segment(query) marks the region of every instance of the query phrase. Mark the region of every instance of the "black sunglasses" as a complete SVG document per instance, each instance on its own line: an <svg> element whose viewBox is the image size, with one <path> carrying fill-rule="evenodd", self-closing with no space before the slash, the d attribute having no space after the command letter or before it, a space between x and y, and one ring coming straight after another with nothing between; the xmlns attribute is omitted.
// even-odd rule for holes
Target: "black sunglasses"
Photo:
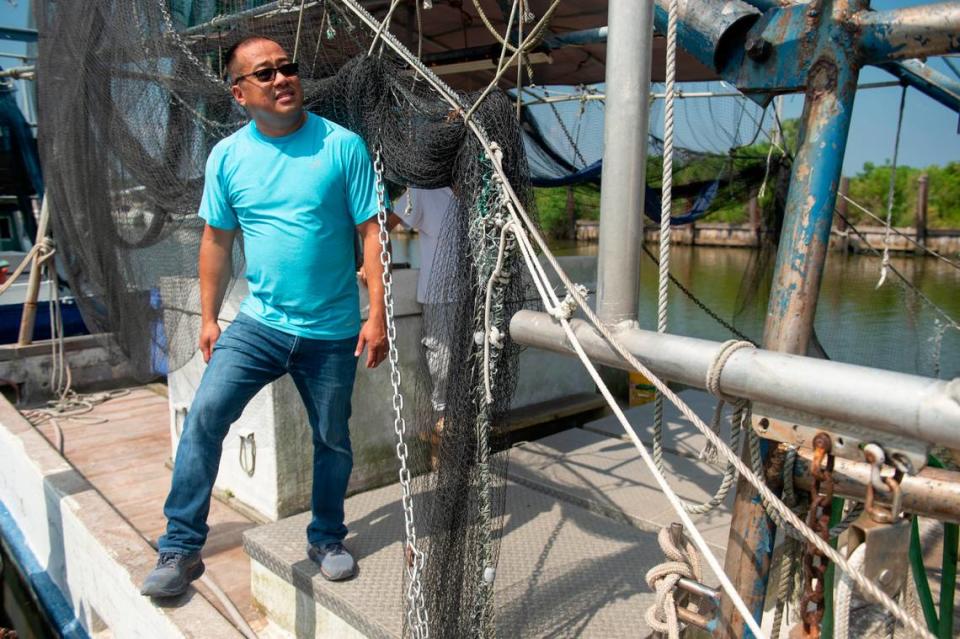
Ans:
<svg viewBox="0 0 960 639"><path fill-rule="evenodd" d="M258 82L265 83L274 81L277 71L286 77L298 76L299 63L295 62L286 63L274 68L263 68L237 77L233 80L233 84L237 84L243 79L247 77L253 76Z"/></svg>

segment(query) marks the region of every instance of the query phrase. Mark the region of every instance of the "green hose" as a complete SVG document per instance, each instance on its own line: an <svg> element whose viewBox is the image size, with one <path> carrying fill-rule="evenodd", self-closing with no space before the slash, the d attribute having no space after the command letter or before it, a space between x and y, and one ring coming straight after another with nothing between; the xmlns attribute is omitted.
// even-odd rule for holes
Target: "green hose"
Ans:
<svg viewBox="0 0 960 639"><path fill-rule="evenodd" d="M827 568L824 577L824 614L821 626L821 639L833 639L834 631L834 604L833 599L834 591L833 587L834 581L835 566L831 561ZM828 527L833 528L842 518L844 500L840 498L833 498L831 504L831 512ZM835 538L830 540L830 544L835 550L839 539Z"/></svg>
<svg viewBox="0 0 960 639"><path fill-rule="evenodd" d="M958 542L960 542L960 526L953 523L944 523L944 533L942 563L942 582L940 598L940 608L939 639L951 639L953 635L954 609L954 598L956 583L958 552Z"/></svg>
<svg viewBox="0 0 960 639"><path fill-rule="evenodd" d="M912 574L927 627L930 632L937 634L939 624L923 561L919 532L918 519L914 515L912 523L909 551L909 558Z"/></svg>
<svg viewBox="0 0 960 639"><path fill-rule="evenodd" d="M918 520L915 516L912 523L909 557L914 580L928 630L933 633L940 639L952 639L953 631L953 617L958 555L958 540L960 540L960 526L953 523L944 523L944 533L941 575L940 612L939 620L924 568L919 532ZM943 464L931 455L928 460L929 465L935 468L944 468Z"/></svg>
<svg viewBox="0 0 960 639"><path fill-rule="evenodd" d="M944 523L944 533L941 572L940 616L937 634L939 639L952 639L953 633L954 611L954 600L956 584L958 553L958 541L960 541L960 525L953 523ZM944 468L943 464L936 458L930 455L928 463L935 468Z"/></svg>

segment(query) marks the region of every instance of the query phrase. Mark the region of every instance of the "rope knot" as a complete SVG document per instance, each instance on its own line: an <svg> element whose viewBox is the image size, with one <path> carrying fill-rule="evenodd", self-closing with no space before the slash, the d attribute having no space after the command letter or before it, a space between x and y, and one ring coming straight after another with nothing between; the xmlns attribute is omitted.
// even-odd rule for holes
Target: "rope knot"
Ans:
<svg viewBox="0 0 960 639"><path fill-rule="evenodd" d="M662 551L669 560L653 567L646 574L645 579L648 585L656 594L655 603L646 611L645 620L653 631L665 634L672 639L678 639L681 627L677 614L677 603L674 592L681 577L700 581L702 577L699 555L690 541L685 538L681 524L673 524L660 530L657 539Z"/></svg>
<svg viewBox="0 0 960 639"><path fill-rule="evenodd" d="M569 320L573 315L578 305L577 300L569 290L563 300L559 303L557 307L548 310L549 314L556 320ZM579 297L583 298L587 296L588 290L583 284L575 284L574 288Z"/></svg>
<svg viewBox="0 0 960 639"><path fill-rule="evenodd" d="M720 399L728 401L737 401L723 394L720 385L721 376L724 368L731 356L737 351L744 348L755 348L755 345L750 342L742 340L728 340L721 345L720 349L716 354L707 372L705 382L705 386L708 391Z"/></svg>

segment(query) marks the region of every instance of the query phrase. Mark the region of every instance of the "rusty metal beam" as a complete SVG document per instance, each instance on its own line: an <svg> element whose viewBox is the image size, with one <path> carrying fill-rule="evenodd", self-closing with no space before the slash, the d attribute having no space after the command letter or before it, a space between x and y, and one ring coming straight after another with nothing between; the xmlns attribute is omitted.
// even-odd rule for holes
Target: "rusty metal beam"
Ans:
<svg viewBox="0 0 960 639"><path fill-rule="evenodd" d="M947 522L960 523L960 473L926 466L916 476L905 475L900 483L903 493L903 508L906 512ZM834 481L834 495L863 502L866 497L866 486L870 481L871 466L866 463L834 457L832 474ZM813 451L802 447L798 452L794 474L795 486L803 490L809 490L812 483L810 469ZM883 493L877 496L882 503L889 503Z"/></svg>
<svg viewBox="0 0 960 639"><path fill-rule="evenodd" d="M865 10L853 14L848 21L849 29L857 34L858 46L865 64L876 64L890 61L947 54L960 52L960 2L943 2L884 11Z"/></svg>
<svg viewBox="0 0 960 639"><path fill-rule="evenodd" d="M843 27L847 18L868 8L867 0L815 0L801 8L793 7L788 29L795 29L800 39L796 51L806 63L803 81L805 96L798 147L794 160L764 331L763 345L766 349L800 355L806 354L812 330L850 122L860 67L860 59L854 34ZM749 606L760 616L762 612L776 533L774 524L767 516L756 490L741 477L738 481L724 568ZM721 604L721 620L727 637L745 637L746 629L726 597ZM757 45L747 42L747 55L758 73L772 62L766 51L752 51ZM769 447L764 441L761 451L766 459ZM742 455L747 459L749 452L745 446Z"/></svg>

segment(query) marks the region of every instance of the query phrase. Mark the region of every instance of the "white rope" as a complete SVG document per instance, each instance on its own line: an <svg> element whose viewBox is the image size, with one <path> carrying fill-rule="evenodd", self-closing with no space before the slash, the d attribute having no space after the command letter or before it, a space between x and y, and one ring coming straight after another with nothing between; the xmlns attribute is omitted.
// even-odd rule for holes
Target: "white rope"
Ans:
<svg viewBox="0 0 960 639"><path fill-rule="evenodd" d="M662 163L661 211L659 241L657 333L663 334L667 332L668 316L669 273L670 261L672 193L675 73L676 39L678 0L670 0L668 6L668 20L665 79L663 152ZM663 397L661 393L655 395L653 445L654 459L662 470Z"/></svg>
<svg viewBox="0 0 960 639"><path fill-rule="evenodd" d="M483 354L484 366L484 381L485 397L488 404L492 404L494 400L492 390L490 358L490 349L491 345L502 348L502 335L498 328L492 325L491 318L493 291L495 286L501 278L504 260L508 246L508 235L514 230L514 222L510 221L502 225L497 259L496 264L488 280L485 293Z"/></svg>
<svg viewBox="0 0 960 639"><path fill-rule="evenodd" d="M673 594L680 579L685 578L702 581L702 572L695 547L684 538L675 541L671 537L670 527L664 527L658 532L657 541L668 560L653 567L644 576L649 587L656 592L656 601L646 610L645 619L653 631L665 634L671 639L680 639L680 625L677 613L677 605Z"/></svg>
<svg viewBox="0 0 960 639"><path fill-rule="evenodd" d="M298 59L298 53L302 27L305 7L306 0L301 0L299 11L293 54L293 60L295 63Z"/></svg>
<svg viewBox="0 0 960 639"><path fill-rule="evenodd" d="M770 142L766 162L764 177L757 195L758 201L763 199L764 197L772 163L772 155L775 148L779 148L778 140L779 136L779 129L774 129L773 134L765 133ZM778 96L773 99L774 125L779 119L779 106L782 96ZM782 148L780 153L783 154Z"/></svg>
<svg viewBox="0 0 960 639"><path fill-rule="evenodd" d="M498 65L498 70L493 79L469 109L464 116L464 120L468 123L472 122L472 115L493 89L496 87L506 70L519 56L536 42L541 32L549 22L555 10L560 5L560 0L554 0L532 31L515 50L507 62ZM462 111L462 105L459 105L459 99L454 101ZM344 0L349 3L355 0Z"/></svg>
<svg viewBox="0 0 960 639"><path fill-rule="evenodd" d="M550 250L545 240L523 207L502 167L494 160L493 167L498 176L511 213L521 225L515 233L519 243L527 241L526 232L533 237L552 268L591 324L629 365L642 374L704 434L771 506L811 544L850 576L866 595L884 607L919 636L935 639L930 633L878 587L859 572L853 571L846 559L813 531L768 488L763 479L754 474L739 458L737 454L718 437L688 405L619 341L588 304ZM650 468L658 484L721 582L722 586L752 632L759 637L764 636L722 568L682 507L682 503L656 468L649 454L581 346L567 320L561 320L561 324L572 346L637 448L645 464ZM384 42L427 81L454 109L462 113L464 107L457 94L389 33L383 33ZM495 160L488 136L477 122L464 116L466 126L471 130L489 158ZM339 1L374 31L379 24L356 0ZM536 259L534 272L542 269ZM548 285L546 291L552 293Z"/></svg>
<svg viewBox="0 0 960 639"><path fill-rule="evenodd" d="M8 277L7 281L0 286L0 295L10 288L23 272L37 254L41 252L49 251L52 246L48 238L44 238L38 242L25 254L20 263Z"/></svg>
<svg viewBox="0 0 960 639"><path fill-rule="evenodd" d="M401 0L393 0L389 8L388 12L383 21L381 21L378 29L374 36L368 51L368 56L372 54L383 33L388 27L394 12Z"/></svg>
<svg viewBox="0 0 960 639"><path fill-rule="evenodd" d="M896 174L898 157L907 88L904 84L901 95L894 148L891 166L891 171L887 197L886 228L883 241L884 248L882 257L880 278L876 286L878 290L885 282L890 264L890 249L889 244L896 183Z"/></svg>
<svg viewBox="0 0 960 639"><path fill-rule="evenodd" d="M834 608L834 639L849 639L849 631L850 613L853 591L853 583L848 575L841 575L836 588ZM864 564L866 544L861 544L852 553L849 560L851 565L859 569Z"/></svg>
<svg viewBox="0 0 960 639"><path fill-rule="evenodd" d="M686 531L691 535L694 545L704 556L708 564L720 580L722 586L747 625L756 637L765 637L737 591L724 572L720 563L684 508L684 503L675 493L629 422L604 381L580 344L567 319L561 318L560 323L566 333L568 340L620 423L638 450L644 463L648 468L681 521ZM530 263L528 256L534 252L523 229L518 227L515 232L518 243L529 267ZM548 284L537 288L548 292L548 296L542 299L548 311L557 307L561 302ZM536 269L531 269L531 275L536 279L540 276ZM578 296L581 291L570 291L571 296Z"/></svg>
<svg viewBox="0 0 960 639"><path fill-rule="evenodd" d="M886 221L859 203L852 199L848 195L840 193L840 197L850 204L876 221L885 226L892 232L903 238L916 247L921 249L932 256L944 262L954 268L960 270L960 263L957 262L928 247L923 245L907 234L894 227L887 225Z"/></svg>

